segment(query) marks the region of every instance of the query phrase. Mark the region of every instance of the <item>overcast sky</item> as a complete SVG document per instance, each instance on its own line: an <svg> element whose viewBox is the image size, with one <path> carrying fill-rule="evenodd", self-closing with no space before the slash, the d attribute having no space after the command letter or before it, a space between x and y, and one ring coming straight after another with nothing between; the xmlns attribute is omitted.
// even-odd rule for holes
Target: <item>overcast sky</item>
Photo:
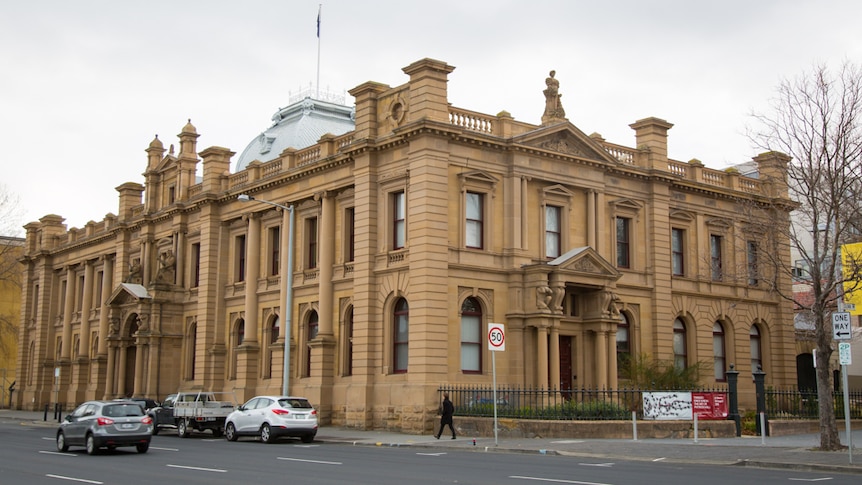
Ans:
<svg viewBox="0 0 862 485"><path fill-rule="evenodd" d="M757 154L744 134L752 111L765 111L779 81L797 76L821 63L837 68L845 60L862 60L862 2L851 0L607 1L329 0L322 3L319 68L320 88L344 92L368 80L395 86L408 81L401 68L427 56L457 67L449 78L449 99L453 106L491 114L507 109L520 122L539 123L544 107L544 80L554 68L568 119L587 134L598 132L611 142L634 147L634 134L628 124L653 115L675 124L669 134L670 158L686 161L696 157L713 169L747 161ZM190 118L199 132L198 151L217 144L240 154L250 140L270 125L272 114L298 92L316 84L318 74L317 1L285 0L154 0L135 2L112 0L3 1L0 7L0 150L3 168L0 183L21 200L22 216L19 226L52 213L65 217L68 227L79 227L119 210L116 187L127 181L143 183L147 146L157 133L167 148Z"/></svg>

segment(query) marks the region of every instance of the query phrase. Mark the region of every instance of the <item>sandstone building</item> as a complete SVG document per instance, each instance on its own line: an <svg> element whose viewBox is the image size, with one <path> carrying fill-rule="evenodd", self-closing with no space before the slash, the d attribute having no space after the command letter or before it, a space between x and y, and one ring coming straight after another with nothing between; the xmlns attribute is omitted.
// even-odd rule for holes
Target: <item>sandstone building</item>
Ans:
<svg viewBox="0 0 862 485"><path fill-rule="evenodd" d="M714 366L703 383L721 382L731 362L745 375L761 364L771 386L795 383L793 312L754 275L760 236L747 231L736 210L737 201L785 197L787 189L767 176L778 176L786 159L778 154L759 155L760 180L668 159L667 139L671 124L655 117L633 122L636 149L609 143L596 134L589 136L566 120L553 74L547 81L545 114L541 126L515 121L506 111L491 116L449 105L446 80L454 67L426 58L404 68L408 81L395 87L369 81L352 89L356 110L309 98L275 114L273 127L254 139L231 174L233 151L215 146L198 151L196 129L190 122L181 129L178 154L156 138L148 146L145 182L119 185L119 212L79 229L66 229L61 216L49 215L26 226L25 279L18 369L17 406L36 409L56 399L68 406L86 399L132 394L160 398L179 389L234 390L239 401L260 393L281 393L285 333L281 322L290 271L293 277L290 346L290 391L314 401L325 424L424 431L432 428L439 385L489 385L492 363L484 335L489 322L505 324L507 349L495 357L499 383L544 388L617 387L619 355L646 354L687 366L703 360ZM300 125L335 128L303 146L282 140ZM289 211L254 201L238 201L240 194L294 208L294 267L287 267ZM740 379L742 391L754 401L750 379Z"/></svg>

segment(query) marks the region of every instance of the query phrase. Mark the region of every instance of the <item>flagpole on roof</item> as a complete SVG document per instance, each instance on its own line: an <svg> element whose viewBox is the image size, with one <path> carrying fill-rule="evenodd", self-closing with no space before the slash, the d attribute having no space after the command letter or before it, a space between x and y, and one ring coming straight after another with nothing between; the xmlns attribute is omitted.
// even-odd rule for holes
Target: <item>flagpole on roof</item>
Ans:
<svg viewBox="0 0 862 485"><path fill-rule="evenodd" d="M317 19L317 37L318 41L317 70L316 93L315 98L319 100L319 88L320 66L320 30L321 22L322 4L319 4L319 9Z"/></svg>

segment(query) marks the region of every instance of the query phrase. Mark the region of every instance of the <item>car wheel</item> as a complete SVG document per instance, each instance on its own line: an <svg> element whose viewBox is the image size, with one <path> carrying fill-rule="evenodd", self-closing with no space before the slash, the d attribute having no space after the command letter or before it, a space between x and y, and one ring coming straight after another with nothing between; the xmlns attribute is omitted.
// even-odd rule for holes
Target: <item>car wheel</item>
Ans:
<svg viewBox="0 0 862 485"><path fill-rule="evenodd" d="M262 442L267 443L273 443L275 440L274 436L272 435L270 426L267 424L263 424L260 431L260 438Z"/></svg>
<svg viewBox="0 0 862 485"><path fill-rule="evenodd" d="M137 452L142 454L147 452L149 447L149 443L142 443L136 445Z"/></svg>
<svg viewBox="0 0 862 485"><path fill-rule="evenodd" d="M233 423L228 423L225 429L225 438L229 441L235 441L237 440L237 436L235 426Z"/></svg>
<svg viewBox="0 0 862 485"><path fill-rule="evenodd" d="M88 433L86 437L85 444L86 451L88 455L94 455L98 453L98 447L96 446L95 439L92 433Z"/></svg>
<svg viewBox="0 0 862 485"><path fill-rule="evenodd" d="M301 437L301 441L304 443L310 443L314 441L315 435L313 434L306 434Z"/></svg>
<svg viewBox="0 0 862 485"><path fill-rule="evenodd" d="M69 447L67 443L66 444L65 436L63 432L59 432L57 435L56 442L57 450L61 452L65 452L68 451Z"/></svg>
<svg viewBox="0 0 862 485"><path fill-rule="evenodd" d="M177 428L178 436L182 438L186 438L188 437L190 432L189 431L187 422L185 419L181 419L177 424Z"/></svg>

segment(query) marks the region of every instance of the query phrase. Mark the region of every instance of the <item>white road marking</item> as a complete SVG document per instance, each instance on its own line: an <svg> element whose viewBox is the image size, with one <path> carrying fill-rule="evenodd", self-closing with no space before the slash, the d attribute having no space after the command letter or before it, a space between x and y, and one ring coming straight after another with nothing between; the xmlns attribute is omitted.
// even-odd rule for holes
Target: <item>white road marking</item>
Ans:
<svg viewBox="0 0 862 485"><path fill-rule="evenodd" d="M666 459L665 457L659 457L661 458L657 458L652 460L653 462L657 462L662 461Z"/></svg>
<svg viewBox="0 0 862 485"><path fill-rule="evenodd" d="M315 448L321 446L319 445L294 445L295 447L302 448Z"/></svg>
<svg viewBox="0 0 862 485"><path fill-rule="evenodd" d="M440 452L438 453L416 453L417 455L422 456L440 456L448 454L445 452Z"/></svg>
<svg viewBox="0 0 862 485"><path fill-rule="evenodd" d="M293 461L297 462L312 463L319 464L338 465L342 465L342 462L332 462L328 461L310 460L293 458L281 457L277 457L278 460Z"/></svg>
<svg viewBox="0 0 862 485"><path fill-rule="evenodd" d="M563 440L559 441L553 441L550 443L559 444L573 444L582 443L585 441L583 440Z"/></svg>
<svg viewBox="0 0 862 485"><path fill-rule="evenodd" d="M205 471L222 473L226 473L228 470L220 469L208 468L189 466L177 465L167 464L166 467L185 469L201 471Z"/></svg>
<svg viewBox="0 0 862 485"><path fill-rule="evenodd" d="M808 479L798 478L789 478L790 481L798 481L813 482L831 480L833 479L830 477L823 477L821 478Z"/></svg>
<svg viewBox="0 0 862 485"><path fill-rule="evenodd" d="M61 453L58 451L41 451L38 453L42 453L44 455L48 455L69 456L79 456L73 453Z"/></svg>
<svg viewBox="0 0 862 485"><path fill-rule="evenodd" d="M180 449L172 448L156 447L150 446L150 448L148 449L154 450L167 451L171 451L178 452L179 450Z"/></svg>
<svg viewBox="0 0 862 485"><path fill-rule="evenodd" d="M86 483L100 485L104 482L98 481L90 480L70 477L50 474L46 474L47 477L52 478L64 480L71 481Z"/></svg>
<svg viewBox="0 0 862 485"><path fill-rule="evenodd" d="M609 485L611 484L593 482L589 482L570 480L556 479L536 477L522 476L510 476L507 478L516 479L527 480L548 482L581 485Z"/></svg>
<svg viewBox="0 0 862 485"><path fill-rule="evenodd" d="M615 464L613 463L579 463L579 465L584 466L605 467L611 467Z"/></svg>

